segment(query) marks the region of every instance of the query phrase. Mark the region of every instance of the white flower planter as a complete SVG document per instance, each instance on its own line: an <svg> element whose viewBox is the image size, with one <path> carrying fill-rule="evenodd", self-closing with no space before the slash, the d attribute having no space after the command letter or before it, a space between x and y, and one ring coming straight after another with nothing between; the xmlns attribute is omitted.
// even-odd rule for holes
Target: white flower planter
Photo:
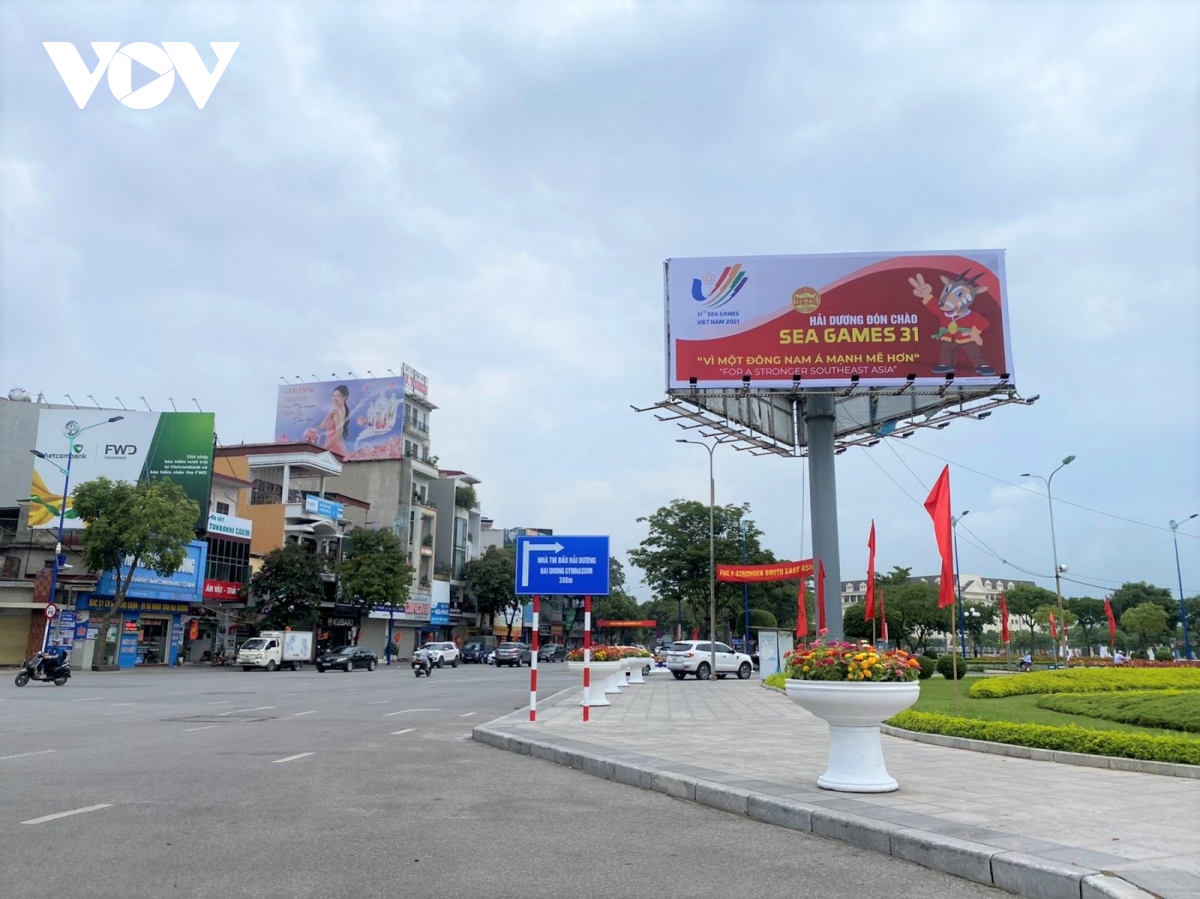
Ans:
<svg viewBox="0 0 1200 899"><path fill-rule="evenodd" d="M821 788L837 791L869 793L890 792L899 789L899 784L887 771L884 762L879 725L885 720L914 704L919 696L919 681L874 683L870 682L810 681L788 679L786 686L787 697L829 725L830 741L827 769L817 782Z"/></svg>
<svg viewBox="0 0 1200 899"><path fill-rule="evenodd" d="M606 697L605 682L621 672L621 662L601 662L591 661L590 666L590 681L588 706L607 706L611 704ZM568 670L582 678L585 664L581 661L568 661ZM581 700L580 705L586 704Z"/></svg>
<svg viewBox="0 0 1200 899"><path fill-rule="evenodd" d="M619 694L627 685L626 680L628 668L628 662L624 659L611 663L617 666L613 674L605 679L603 683L604 692L607 694Z"/></svg>

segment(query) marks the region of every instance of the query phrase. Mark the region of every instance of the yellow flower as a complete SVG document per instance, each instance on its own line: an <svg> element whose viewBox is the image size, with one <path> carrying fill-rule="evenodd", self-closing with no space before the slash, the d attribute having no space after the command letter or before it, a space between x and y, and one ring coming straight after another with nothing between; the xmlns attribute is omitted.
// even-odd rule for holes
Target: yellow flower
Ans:
<svg viewBox="0 0 1200 899"><path fill-rule="evenodd" d="M854 655L854 660L861 661L867 657L867 654L863 652L860 652Z"/></svg>

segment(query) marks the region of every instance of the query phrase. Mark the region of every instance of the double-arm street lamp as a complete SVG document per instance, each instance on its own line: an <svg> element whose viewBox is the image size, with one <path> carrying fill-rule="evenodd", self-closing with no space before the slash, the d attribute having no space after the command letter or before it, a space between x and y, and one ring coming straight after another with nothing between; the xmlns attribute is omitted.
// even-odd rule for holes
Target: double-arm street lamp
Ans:
<svg viewBox="0 0 1200 899"><path fill-rule="evenodd" d="M60 502L54 562L51 570L50 601L55 602L57 598L56 594L58 573L65 565L65 557L62 544L66 510L68 501L71 464L75 451L75 438L84 431L107 424L123 420L123 416L118 415L85 427L80 426L72 420L62 432L68 443L67 464L65 469L53 462L47 454L36 449L29 450L32 454L58 469L64 476L64 486ZM41 646L44 652L49 637L50 627L48 621Z"/></svg>
<svg viewBox="0 0 1200 899"><path fill-rule="evenodd" d="M1038 475L1024 472L1021 477L1031 477L1043 480L1046 484L1049 509L1056 590L1058 608L1062 625L1059 631L1059 645L1056 650L1061 656L1063 665L1067 665L1067 632L1061 585L1061 574L1066 571L1066 566L1060 566L1057 555L1051 487L1053 478L1056 473L1076 459L1076 455L1067 455L1061 463L1051 474L1048 478Z"/></svg>
<svg viewBox="0 0 1200 899"><path fill-rule="evenodd" d="M1168 523L1173 536L1179 591L1180 610L1183 628L1184 651L1186 660L1193 660L1193 652L1190 641L1187 605L1184 596L1177 538L1177 529L1180 525L1197 517L1200 513L1194 513L1181 521L1172 520Z"/></svg>
<svg viewBox="0 0 1200 899"><path fill-rule="evenodd" d="M732 442L737 438L727 437L719 437L710 443L680 438L675 442L697 445L706 449L709 456L710 488L710 525L709 529L710 559L710 599L709 618L710 630L709 634L710 650L710 677L716 679L716 659L715 640L716 636L715 553L715 479L713 471L713 454L716 447L724 443Z"/></svg>

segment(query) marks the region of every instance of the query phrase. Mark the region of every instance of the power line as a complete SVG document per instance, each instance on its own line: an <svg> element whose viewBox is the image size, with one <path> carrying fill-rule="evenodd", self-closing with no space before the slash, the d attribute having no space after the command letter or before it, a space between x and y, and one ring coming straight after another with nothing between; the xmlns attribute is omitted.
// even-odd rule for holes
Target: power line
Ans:
<svg viewBox="0 0 1200 899"><path fill-rule="evenodd" d="M1042 492L966 466L938 455L914 445L908 445L907 448L917 451L954 466L973 473L1039 496L1045 496ZM1170 528L1133 519L1090 507L1060 498L1055 498L1055 502L1075 507L1090 512L1147 528L1170 532ZM1200 539L1200 535L1178 532L1183 536L1195 539Z"/></svg>

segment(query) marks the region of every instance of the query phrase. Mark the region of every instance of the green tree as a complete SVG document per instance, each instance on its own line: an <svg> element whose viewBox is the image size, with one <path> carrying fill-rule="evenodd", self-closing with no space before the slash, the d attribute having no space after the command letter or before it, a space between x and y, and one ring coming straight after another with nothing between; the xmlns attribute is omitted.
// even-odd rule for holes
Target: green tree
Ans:
<svg viewBox="0 0 1200 899"><path fill-rule="evenodd" d="M413 573L404 544L390 529L371 530L361 529L352 532L347 540L342 562L336 568L344 600L367 612L379 606L400 606L407 602Z"/></svg>
<svg viewBox="0 0 1200 899"><path fill-rule="evenodd" d="M776 617L772 612L762 609L752 608L750 611L750 625L752 629L757 628L774 629L778 627L778 622Z"/></svg>
<svg viewBox="0 0 1200 899"><path fill-rule="evenodd" d="M1189 632L1189 641L1191 645L1193 658L1197 657L1197 646L1200 646L1200 596L1195 596L1185 600L1185 605L1187 613Z"/></svg>
<svg viewBox="0 0 1200 899"><path fill-rule="evenodd" d="M709 554L709 505L697 501L675 499L649 516L636 519L648 525L648 536L628 554L631 563L642 570L645 581L660 598L683 601L693 622L699 622L703 633L708 630L711 568ZM764 564L776 561L775 555L761 546L762 532L749 517L749 505L715 506L713 513L714 554L716 564L742 564L742 539L739 527L744 520L746 525L746 559L748 564ZM743 605L742 584L718 583L716 589L719 621L729 621ZM752 605L774 610L774 603L761 601L758 596L780 596L778 589L757 594L753 590L767 585L752 585ZM792 581L792 600L793 606L796 586Z"/></svg>
<svg viewBox="0 0 1200 899"><path fill-rule="evenodd" d="M846 640L863 640L870 641L872 637L872 623L868 620L864 622L865 603L857 602L846 607L843 613L843 633Z"/></svg>
<svg viewBox="0 0 1200 899"><path fill-rule="evenodd" d="M1094 647L1102 643L1107 644L1107 618L1102 600L1089 597L1066 599L1064 603L1068 611L1074 615L1085 654L1091 657Z"/></svg>
<svg viewBox="0 0 1200 899"><path fill-rule="evenodd" d="M987 603L981 604L967 605L963 617L964 631L971 641L973 655L978 657L980 644L984 641L985 628L996 623L998 619L997 608Z"/></svg>
<svg viewBox="0 0 1200 899"><path fill-rule="evenodd" d="M1180 623L1179 604L1170 589L1158 587L1144 582L1127 582L1113 593L1110 599L1114 613L1118 620L1122 620L1125 611L1139 605L1149 602L1156 604L1167 613L1167 627L1172 629Z"/></svg>
<svg viewBox="0 0 1200 899"><path fill-rule="evenodd" d="M322 558L298 544L288 544L267 554L260 569L251 580L251 592L258 600L259 626L268 629L298 628L307 629L313 627L317 620L321 603L326 600L325 564Z"/></svg>
<svg viewBox="0 0 1200 899"><path fill-rule="evenodd" d="M1139 648L1145 651L1148 641L1160 639L1168 629L1169 616L1157 602L1149 601L1127 609L1120 617L1121 627L1137 636Z"/></svg>
<svg viewBox="0 0 1200 899"><path fill-rule="evenodd" d="M99 622L97 651L93 661L93 670L102 670L108 663L107 636L113 620L119 616L134 574L139 567L152 570L162 577L168 577L180 569L187 558L187 546L195 537L195 526L200 510L179 485L168 479L132 484L101 477L81 484L74 491L74 509L87 526L81 537L82 560L89 569L103 572L112 571L114 579L114 601ZM118 644L113 642L114 655Z"/></svg>
<svg viewBox="0 0 1200 899"><path fill-rule="evenodd" d="M1052 591L1036 586L1018 584L1006 592L1006 600L1011 620L1029 630L1029 652L1035 652L1037 643L1036 630L1038 624L1037 613L1039 609L1048 606L1057 607L1057 594Z"/></svg>
<svg viewBox="0 0 1200 899"><path fill-rule="evenodd" d="M889 637L897 642L906 644L909 651L916 653L924 650L930 637L937 633L947 633L950 627L953 607L939 609L937 605L938 587L933 584L918 582L891 583L886 587L885 600Z"/></svg>
<svg viewBox="0 0 1200 899"><path fill-rule="evenodd" d="M506 624L508 639L513 640L513 624L522 611L523 601L515 592L515 545L501 549L494 546L488 548L484 554L468 563L463 570L463 576L467 589L476 602L481 613L502 618Z"/></svg>
<svg viewBox="0 0 1200 899"><path fill-rule="evenodd" d="M468 510L476 508L479 504L476 492L473 486L469 485L458 485L455 490L455 507L462 508Z"/></svg>

